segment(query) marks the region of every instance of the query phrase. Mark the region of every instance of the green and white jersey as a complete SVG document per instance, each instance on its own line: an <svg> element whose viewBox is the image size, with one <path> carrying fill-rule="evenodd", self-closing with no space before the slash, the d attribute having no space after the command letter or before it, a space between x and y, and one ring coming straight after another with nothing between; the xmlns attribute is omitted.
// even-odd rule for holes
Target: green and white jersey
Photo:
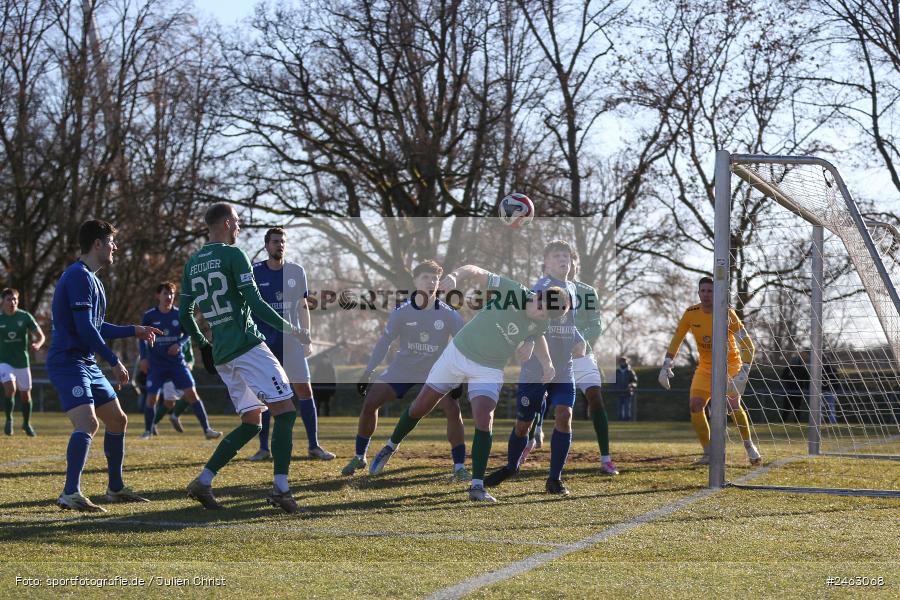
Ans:
<svg viewBox="0 0 900 600"><path fill-rule="evenodd" d="M258 295L249 258L241 249L222 243L207 243L189 259L185 266L181 285L180 304L191 311L195 301L211 329L213 338L213 359L216 364L227 363L261 343L263 339L252 319L250 309L241 292L242 288L253 288L253 292Z"/></svg>
<svg viewBox="0 0 900 600"><path fill-rule="evenodd" d="M26 311L17 309L11 316L4 311L0 310L0 363L5 363L16 369L28 368L30 364L28 350L29 332L38 331L38 324L32 315Z"/></svg>
<svg viewBox="0 0 900 600"><path fill-rule="evenodd" d="M602 333L602 326L599 308L599 297L594 287L579 281L573 281L577 296L576 300L575 325L587 343L586 354L592 354L592 347Z"/></svg>
<svg viewBox="0 0 900 600"><path fill-rule="evenodd" d="M484 366L499 369L503 369L519 344L527 338L539 336L547 331L549 320L534 320L528 317L525 311L525 302L536 294L517 282L503 278L495 274L489 274L484 306L475 317L468 322L451 341L464 356Z"/></svg>

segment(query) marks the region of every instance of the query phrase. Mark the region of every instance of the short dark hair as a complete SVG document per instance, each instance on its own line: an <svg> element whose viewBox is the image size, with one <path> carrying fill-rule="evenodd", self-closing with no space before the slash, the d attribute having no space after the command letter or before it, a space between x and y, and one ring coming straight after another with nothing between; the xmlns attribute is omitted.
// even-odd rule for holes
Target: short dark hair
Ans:
<svg viewBox="0 0 900 600"><path fill-rule="evenodd" d="M440 264L433 260L425 260L417 265L413 270L413 278L414 278L423 273L435 273L440 277L443 272L443 268Z"/></svg>
<svg viewBox="0 0 900 600"><path fill-rule="evenodd" d="M270 240L272 234L278 234L284 236L286 231L280 227L274 227L269 229L266 233L264 237L264 244L268 244Z"/></svg>
<svg viewBox="0 0 900 600"><path fill-rule="evenodd" d="M566 251L571 255L574 251L571 245L567 242L563 240L555 240L548 243L544 248L543 252L543 256L546 257L550 253L554 251Z"/></svg>
<svg viewBox="0 0 900 600"><path fill-rule="evenodd" d="M230 216L233 210L232 205L226 202L220 202L214 204L209 207L205 214L204 220L207 226L215 225L224 219Z"/></svg>
<svg viewBox="0 0 900 600"><path fill-rule="evenodd" d="M84 254L88 253L96 240L103 240L116 234L116 229L109 223L105 221L95 219L83 222L80 226L78 232L78 241L81 253Z"/></svg>
<svg viewBox="0 0 900 600"><path fill-rule="evenodd" d="M14 295L19 298L20 294L16 288L7 287L0 291L0 298L4 299L8 296Z"/></svg>
<svg viewBox="0 0 900 600"><path fill-rule="evenodd" d="M176 287L174 283L170 281L165 281L158 284L156 288L156 292L157 294L161 293L164 289L168 289L174 294L176 290Z"/></svg>
<svg viewBox="0 0 900 600"><path fill-rule="evenodd" d="M550 286L536 293L536 299L540 307L545 308L551 319L557 319L562 317L569 311L570 305L570 298L568 292L562 288L557 286Z"/></svg>
<svg viewBox="0 0 900 600"><path fill-rule="evenodd" d="M698 283L698 288L704 284L708 284L713 285L714 283L712 277L708 276L705 276L701 277Z"/></svg>

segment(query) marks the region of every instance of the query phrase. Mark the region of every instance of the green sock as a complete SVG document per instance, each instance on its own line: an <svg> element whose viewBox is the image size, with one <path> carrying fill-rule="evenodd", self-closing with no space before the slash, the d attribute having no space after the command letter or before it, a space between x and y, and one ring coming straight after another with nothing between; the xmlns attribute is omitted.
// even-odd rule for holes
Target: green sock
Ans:
<svg viewBox="0 0 900 600"><path fill-rule="evenodd" d="M591 411L591 415L599 446L601 456L609 456L609 441L608 418L605 409L600 408Z"/></svg>
<svg viewBox="0 0 900 600"><path fill-rule="evenodd" d="M471 452L472 468L472 478L483 480L486 470L489 456L492 444L492 433L490 432L481 430L476 428L474 434Z"/></svg>
<svg viewBox="0 0 900 600"><path fill-rule="evenodd" d="M170 411L171 409L163 404L162 400L158 400L159 404L157 406L154 420L154 424L158 424Z"/></svg>
<svg viewBox="0 0 900 600"><path fill-rule="evenodd" d="M175 415L180 417L186 410L189 405L187 401L182 398L177 401L174 407L173 412Z"/></svg>
<svg viewBox="0 0 900 600"><path fill-rule="evenodd" d="M390 438L391 442L396 445L400 443L416 426L420 419L415 419L410 416L409 411L409 407L407 407L401 415L397 424Z"/></svg>
<svg viewBox="0 0 900 600"><path fill-rule="evenodd" d="M271 449L274 465L274 475L287 475L289 471L289 466L291 461L293 428L297 415L296 411L292 410L274 417L272 426Z"/></svg>
<svg viewBox="0 0 900 600"><path fill-rule="evenodd" d="M11 420L13 412L14 406L14 398L7 398L4 391L0 387L0 397L4 405L4 409L6 417L6 420Z"/></svg>
<svg viewBox="0 0 900 600"><path fill-rule="evenodd" d="M27 427L30 423L30 419L32 414L33 408L33 401L22 402L23 426Z"/></svg>
<svg viewBox="0 0 900 600"><path fill-rule="evenodd" d="M232 431L221 441L205 466L205 467L215 474L230 461L244 445L260 433L261 429L261 425L243 423Z"/></svg>

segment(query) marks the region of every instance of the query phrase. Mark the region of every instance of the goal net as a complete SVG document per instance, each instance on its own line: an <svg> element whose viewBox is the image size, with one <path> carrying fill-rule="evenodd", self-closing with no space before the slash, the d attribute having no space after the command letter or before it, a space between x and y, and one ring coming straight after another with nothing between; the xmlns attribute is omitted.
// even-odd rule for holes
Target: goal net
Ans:
<svg viewBox="0 0 900 600"><path fill-rule="evenodd" d="M753 488L868 495L900 495L900 361L900 303L894 283L900 282L900 235L893 225L865 218L850 195L838 171L826 161L812 157L733 155L721 151L717 157L716 194L714 361L712 412L713 439L710 484L719 486L727 481ZM753 425L753 437L769 468L749 474L740 438L725 428L725 317L728 305L735 309L757 347L753 367L742 401Z"/></svg>

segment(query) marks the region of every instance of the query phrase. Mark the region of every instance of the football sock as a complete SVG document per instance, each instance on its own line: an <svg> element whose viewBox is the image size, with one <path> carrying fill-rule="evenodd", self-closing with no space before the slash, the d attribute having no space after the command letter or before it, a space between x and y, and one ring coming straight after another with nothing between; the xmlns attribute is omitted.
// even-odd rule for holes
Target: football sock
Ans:
<svg viewBox="0 0 900 600"><path fill-rule="evenodd" d="M409 411L409 406L402 413L394 430L389 440L396 446L415 428L420 419L415 419L410 416Z"/></svg>
<svg viewBox="0 0 900 600"><path fill-rule="evenodd" d="M705 412L701 410L698 412L691 412L691 421L697 436L697 437L705 451L710 444L710 427Z"/></svg>
<svg viewBox="0 0 900 600"><path fill-rule="evenodd" d="M741 439L748 442L751 439L750 434L749 420L746 412L743 407L740 407L736 410L731 412L732 419L739 431Z"/></svg>
<svg viewBox="0 0 900 600"><path fill-rule="evenodd" d="M591 411L591 417L596 434L601 455L609 456L609 439L608 416L604 408L599 408Z"/></svg>
<svg viewBox="0 0 900 600"><path fill-rule="evenodd" d="M451 448L451 453L455 470L464 466L466 455L466 448L465 443L461 443Z"/></svg>
<svg viewBox="0 0 900 600"><path fill-rule="evenodd" d="M277 474L274 476L273 485L279 492L284 493L289 491L288 476L285 474Z"/></svg>
<svg viewBox="0 0 900 600"><path fill-rule="evenodd" d="M22 402L23 426L27 427L30 423L31 418L33 409L33 402L30 400L26 402Z"/></svg>
<svg viewBox="0 0 900 600"><path fill-rule="evenodd" d="M472 474L473 480L483 480L486 470L489 456L492 444L492 433L476 428L474 434L471 454L472 462Z"/></svg>
<svg viewBox="0 0 900 600"><path fill-rule="evenodd" d="M231 460L241 448L260 432L260 426L254 424L242 423L227 435L221 441L205 466L206 469L215 474Z"/></svg>
<svg viewBox="0 0 900 600"><path fill-rule="evenodd" d="M272 430L272 441L271 445L274 465L274 474L276 478L280 475L285 476L285 485L284 489L279 488L279 491L286 492L287 488L286 482L291 460L292 449L293 429L297 414L294 410L274 416Z"/></svg>
<svg viewBox="0 0 900 600"><path fill-rule="evenodd" d="M67 460L66 477L64 489L64 494L71 494L80 491L80 481L82 472L86 463L92 439L87 433L75 430L71 434L67 449Z"/></svg>
<svg viewBox="0 0 900 600"><path fill-rule="evenodd" d="M319 446L317 434L317 415L315 401L311 398L307 399L299 399L297 403L298 409L306 431L308 439L309 449L313 449Z"/></svg>
<svg viewBox="0 0 900 600"><path fill-rule="evenodd" d="M11 420L13 412L14 406L14 398L7 398L1 386L0 387L0 399L2 399L6 420Z"/></svg>
<svg viewBox="0 0 900 600"><path fill-rule="evenodd" d="M208 417L206 411L205 406L202 400L198 399L191 406L194 413L205 433L209 428ZM179 414L177 403L175 409L175 414Z"/></svg>
<svg viewBox="0 0 900 600"><path fill-rule="evenodd" d="M104 453L107 459L107 464L109 480L109 489L115 492L120 490L124 487L123 476L124 448L124 440L125 436L124 432L116 433L106 431L104 437Z"/></svg>
<svg viewBox="0 0 900 600"><path fill-rule="evenodd" d="M201 484L206 485L211 485L212 481L215 476L215 474L207 468L203 468L198 478Z"/></svg>
<svg viewBox="0 0 900 600"><path fill-rule="evenodd" d="M355 453L357 457L364 458L367 452L370 442L371 438L368 438L358 435L356 437Z"/></svg>
<svg viewBox="0 0 900 600"><path fill-rule="evenodd" d="M155 410L155 406L146 405L144 410L145 432L151 432L154 422Z"/></svg>
<svg viewBox="0 0 900 600"><path fill-rule="evenodd" d="M189 403L183 398L177 400L173 409L173 414L180 417L187 409L190 403Z"/></svg>
<svg viewBox="0 0 900 600"><path fill-rule="evenodd" d="M260 445L260 450L269 451L269 439L271 415L268 410L262 414L262 423L259 435Z"/></svg>
<svg viewBox="0 0 900 600"><path fill-rule="evenodd" d="M155 413L154 424L158 424L170 410L165 406L165 402L161 399L158 399L155 409Z"/></svg>
<svg viewBox="0 0 900 600"><path fill-rule="evenodd" d="M572 432L565 433L554 429L551 439L551 452L549 478L555 480L559 480L571 446L572 440Z"/></svg>
<svg viewBox="0 0 900 600"><path fill-rule="evenodd" d="M510 435L508 446L508 468L514 470L517 468L523 452L528 442L528 436L521 437L517 436L514 428Z"/></svg>

